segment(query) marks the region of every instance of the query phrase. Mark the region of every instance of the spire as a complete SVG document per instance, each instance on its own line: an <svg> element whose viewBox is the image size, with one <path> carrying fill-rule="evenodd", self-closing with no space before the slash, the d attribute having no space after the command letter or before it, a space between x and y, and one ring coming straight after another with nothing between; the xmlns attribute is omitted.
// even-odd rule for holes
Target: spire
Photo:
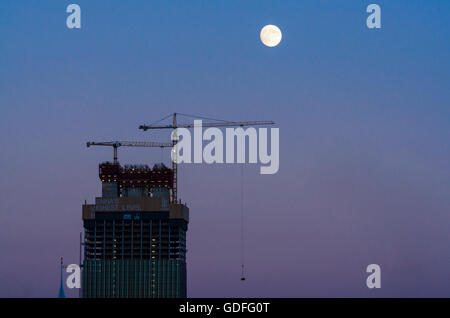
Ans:
<svg viewBox="0 0 450 318"><path fill-rule="evenodd" d="M64 293L63 276L63 258L61 255L60 272L60 288L58 294L58 298L66 298L65 291Z"/></svg>

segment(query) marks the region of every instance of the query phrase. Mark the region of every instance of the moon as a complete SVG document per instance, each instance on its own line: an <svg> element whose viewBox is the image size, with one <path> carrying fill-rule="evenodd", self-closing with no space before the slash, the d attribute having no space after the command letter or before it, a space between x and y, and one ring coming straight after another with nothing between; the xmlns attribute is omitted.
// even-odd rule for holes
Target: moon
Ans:
<svg viewBox="0 0 450 318"><path fill-rule="evenodd" d="M282 36L281 30L276 26L274 25L265 25L261 30L260 34L260 38L263 44L269 47L274 47L278 45L281 42Z"/></svg>

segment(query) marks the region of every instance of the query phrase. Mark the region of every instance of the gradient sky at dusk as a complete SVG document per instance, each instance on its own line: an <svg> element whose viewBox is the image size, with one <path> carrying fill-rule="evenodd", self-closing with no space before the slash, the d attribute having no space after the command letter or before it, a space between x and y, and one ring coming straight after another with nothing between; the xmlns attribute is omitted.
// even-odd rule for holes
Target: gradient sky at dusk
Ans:
<svg viewBox="0 0 450 318"><path fill-rule="evenodd" d="M231 120L274 120L280 131L280 169L277 175L260 175L257 165L247 165L244 173L247 282L240 282L240 165L181 165L179 177L180 197L190 208L188 239L188 295L192 297L425 296L450 296L450 0L330 1L308 0L112 1L23 1L1 0L0 9L0 297L56 297L59 285L58 257L64 255L66 263L78 263L81 205L102 193L98 175L98 162L112 159L112 149L86 149L85 141L130 140L169 140L168 132L146 133L137 129L138 125L152 122L175 111ZM169 165L169 150L119 148L120 163L153 163L162 159ZM283 40L277 48L266 48L259 40L259 30L266 24L275 24L283 31ZM365 267L373 262L382 266L382 289L370 291L365 285ZM67 30L65 9L70 2L82 6L82 30ZM366 26L366 6L377 2L382 8L382 30L369 30ZM68 296L77 296L77 291L66 290Z"/></svg>

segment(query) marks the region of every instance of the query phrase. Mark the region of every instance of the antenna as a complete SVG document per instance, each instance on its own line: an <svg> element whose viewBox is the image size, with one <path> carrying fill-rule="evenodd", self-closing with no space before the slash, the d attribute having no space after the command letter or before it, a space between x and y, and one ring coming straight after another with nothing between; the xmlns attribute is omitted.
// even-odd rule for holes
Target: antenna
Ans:
<svg viewBox="0 0 450 318"><path fill-rule="evenodd" d="M61 256L60 259L60 287L57 298L66 298L65 292L64 292L63 275L63 256Z"/></svg>

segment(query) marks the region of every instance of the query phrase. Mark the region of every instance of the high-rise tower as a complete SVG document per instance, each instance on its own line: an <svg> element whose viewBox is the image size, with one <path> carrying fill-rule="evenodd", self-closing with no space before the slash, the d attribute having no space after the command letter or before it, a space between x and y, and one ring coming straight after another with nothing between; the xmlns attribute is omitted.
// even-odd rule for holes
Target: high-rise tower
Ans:
<svg viewBox="0 0 450 318"><path fill-rule="evenodd" d="M93 298L98 297L186 297L186 234L189 218L189 208L179 202L170 202L170 193L173 187L173 171L162 164L156 165L152 169L145 165L127 165L123 167L118 163L105 162L99 165L99 176L102 183L102 196L95 199L95 204L83 204L82 215L85 235L84 246L83 277L83 297Z"/></svg>

